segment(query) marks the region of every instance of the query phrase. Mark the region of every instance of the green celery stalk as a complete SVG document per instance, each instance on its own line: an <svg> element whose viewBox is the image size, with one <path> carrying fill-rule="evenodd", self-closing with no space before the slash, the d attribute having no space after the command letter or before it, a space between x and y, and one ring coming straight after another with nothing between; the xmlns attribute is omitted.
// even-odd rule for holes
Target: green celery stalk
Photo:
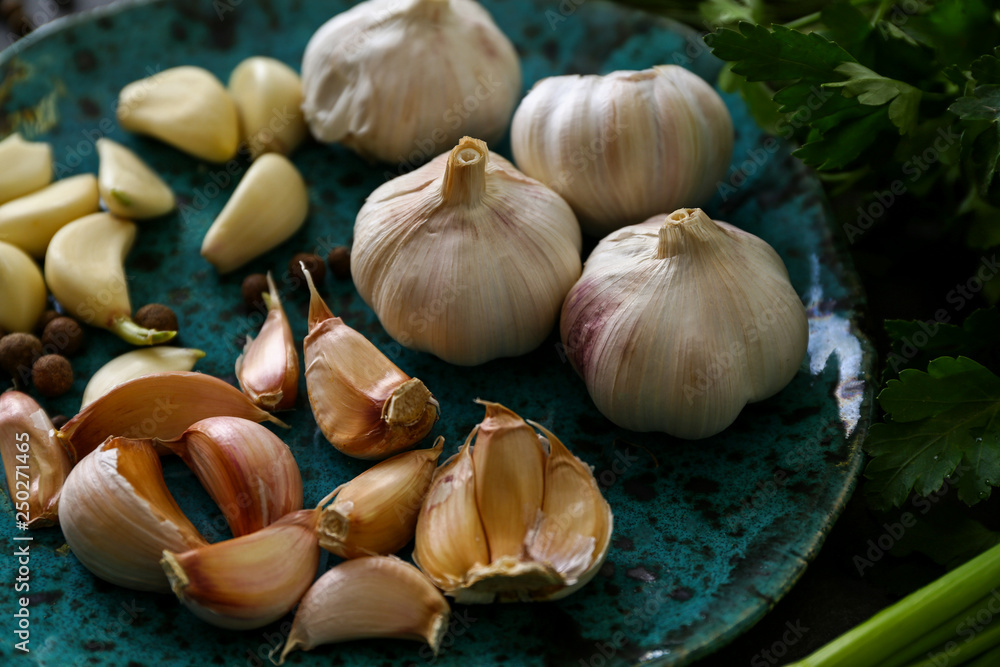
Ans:
<svg viewBox="0 0 1000 667"><path fill-rule="evenodd" d="M972 605L988 591L1000 586L1000 546L999 544L877 614L802 660L785 667L876 667Z"/></svg>
<svg viewBox="0 0 1000 667"><path fill-rule="evenodd" d="M923 660L913 663L908 667L941 667L945 665L949 667L956 667L999 647L1000 647L1000 622L995 619L971 638L947 651L942 647ZM993 663L993 667L996 667L997 663Z"/></svg>
<svg viewBox="0 0 1000 667"><path fill-rule="evenodd" d="M1000 646L980 656L967 664L967 667L995 667L1000 664Z"/></svg>
<svg viewBox="0 0 1000 667"><path fill-rule="evenodd" d="M1000 600L1000 591L995 590L944 623L906 647L890 658L879 665L879 667L903 667L918 659L938 647L943 645L957 635L961 623L970 616L974 618L983 610L993 614L990 604L996 606Z"/></svg>

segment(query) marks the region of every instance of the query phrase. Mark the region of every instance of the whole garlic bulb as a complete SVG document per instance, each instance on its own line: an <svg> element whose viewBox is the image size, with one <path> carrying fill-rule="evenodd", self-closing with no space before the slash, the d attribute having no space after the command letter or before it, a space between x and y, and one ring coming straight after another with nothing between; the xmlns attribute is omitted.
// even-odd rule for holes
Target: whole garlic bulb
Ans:
<svg viewBox="0 0 1000 667"><path fill-rule="evenodd" d="M598 410L617 425L636 431L661 431L684 438L697 439L717 434L733 422L746 403L760 401L777 393L793 379L807 351L808 325L803 304L790 283L783 261L765 241L726 223L713 221L701 209L682 209L622 229L601 240L588 259L581 278L568 295L562 309L561 336L571 363L584 379Z"/></svg>
<svg viewBox="0 0 1000 667"><path fill-rule="evenodd" d="M559 196L540 183L524 176L503 158L488 152L485 142L466 137L448 154L443 154L421 168L382 185L369 196L356 219L350 269L360 296L373 308L387 332L405 347L429 352L457 365L476 365L492 359L523 354L537 347L553 328L564 296L580 274L581 231L570 208Z"/></svg>
<svg viewBox="0 0 1000 667"><path fill-rule="evenodd" d="M709 199L728 169L734 141L732 121L723 100L703 79L679 66L667 65L640 71L617 71L604 76L561 75L540 80L518 106L510 133L515 162L526 174L545 183L566 199L578 216L584 232L598 236L680 206L700 205Z"/></svg>
<svg viewBox="0 0 1000 667"><path fill-rule="evenodd" d="M466 133L490 141L498 140L507 128L522 85L520 67L515 48L494 23L488 12L474 0L367 0L329 20L309 39L302 65L305 118L314 137L323 142L339 142L366 157L394 163L419 164L452 146Z"/></svg>

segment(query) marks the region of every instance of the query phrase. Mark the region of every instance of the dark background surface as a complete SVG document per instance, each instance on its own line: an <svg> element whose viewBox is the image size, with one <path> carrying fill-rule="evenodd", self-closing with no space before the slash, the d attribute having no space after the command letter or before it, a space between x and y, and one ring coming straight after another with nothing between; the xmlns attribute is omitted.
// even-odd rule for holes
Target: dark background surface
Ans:
<svg viewBox="0 0 1000 667"><path fill-rule="evenodd" d="M749 665L759 667L784 664L804 656L868 617L943 573L945 569L918 552L903 556L883 552L881 547L895 543L893 527L901 512L909 511L920 522L931 524L958 501L946 493L928 503L912 504L891 515L873 513L865 503L863 480L819 553L796 586L759 624L717 653L696 663L698 667ZM867 317L863 325L883 360L888 346L882 326L883 319L931 319L939 308L947 308L957 322L985 302L968 303L957 313L946 297L958 284L956 277L971 276L981 259L958 238L953 237L945 221L926 219L921 203L912 196L897 203L885 217L852 244L843 239L850 250L868 296ZM0 0L0 50L32 29L63 14L105 4L111 0ZM855 220L862 197L834 197L832 203L841 225ZM1000 529L1000 501L995 498L978 506L973 515L993 530Z"/></svg>

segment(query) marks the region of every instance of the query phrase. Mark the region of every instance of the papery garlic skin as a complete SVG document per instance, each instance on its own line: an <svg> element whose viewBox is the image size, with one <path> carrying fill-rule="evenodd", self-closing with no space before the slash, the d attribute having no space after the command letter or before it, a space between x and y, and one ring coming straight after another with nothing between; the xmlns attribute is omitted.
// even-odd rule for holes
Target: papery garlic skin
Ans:
<svg viewBox="0 0 1000 667"><path fill-rule="evenodd" d="M159 563L163 549L184 551L208 544L180 510L165 484L158 456L148 441L112 437L80 461L69 474L63 487L59 508L59 522L67 543L79 561L97 576L111 583L131 589L165 592L171 590Z"/></svg>
<svg viewBox="0 0 1000 667"><path fill-rule="evenodd" d="M163 551L161 565L176 596L192 613L215 626L233 629L252 629L267 625L288 613L305 593L314 580L320 556L316 533L317 510L301 510L287 515L276 522L251 534L180 553L168 549Z"/></svg>
<svg viewBox="0 0 1000 667"><path fill-rule="evenodd" d="M204 357L205 353L201 350L166 346L157 346L148 348L136 349L114 358L105 364L93 374L84 390L81 403L81 410L120 384L143 376L161 372L174 371L190 371L198 360Z"/></svg>
<svg viewBox="0 0 1000 667"><path fill-rule="evenodd" d="M266 152L274 152L289 155L302 141L308 132L301 109L303 99L302 84L298 74L285 64L272 58L256 56L242 61L231 73L228 84L228 89L238 109L242 136L253 159Z"/></svg>
<svg viewBox="0 0 1000 667"><path fill-rule="evenodd" d="M414 171L383 184L368 197L355 222L350 271L361 297L373 308L388 333L406 347L432 353L454 365L477 365L496 358L525 354L541 344L554 325L564 296L580 274L581 232L570 207L550 189L518 172L507 160L489 152L484 142L466 136L451 152Z"/></svg>
<svg viewBox="0 0 1000 667"><path fill-rule="evenodd" d="M581 279L568 295L562 311L561 335L569 360L584 380L599 411L621 427L636 431L662 431L682 438L695 439L712 436L729 426L747 403L764 400L783 389L797 373L807 350L808 326L804 306L789 281L787 270L778 254L763 240L724 222L712 221L701 209L681 209L620 230L603 239L588 258Z"/></svg>
<svg viewBox="0 0 1000 667"><path fill-rule="evenodd" d="M383 556L374 556L350 560L330 569L319 578L303 597L284 647L276 663L281 666L289 653L295 650L309 651L319 645L368 638L386 638L407 639L426 642L436 655L449 626L450 608L444 597L419 570L398 558Z"/></svg>
<svg viewBox="0 0 1000 667"><path fill-rule="evenodd" d="M294 406L297 396L299 376L299 358L289 321L281 303L277 289L269 271L267 278L269 292L262 295L267 306L268 313L257 338L248 336L242 353L236 361L235 372L242 391L259 407L271 411L290 409Z"/></svg>
<svg viewBox="0 0 1000 667"><path fill-rule="evenodd" d="M151 136L200 159L220 163L235 157L240 141L239 121L236 105L222 84L211 72L199 67L183 66L164 70L125 86L119 94L116 114L120 125L125 130Z"/></svg>
<svg viewBox="0 0 1000 667"><path fill-rule="evenodd" d="M538 82L519 105L512 122L511 143L515 162L524 173L546 184L566 199L577 215L584 232L596 237L680 206L701 205L710 198L729 167L734 139L732 120L722 99L705 80L679 66L666 65L640 71L619 71L604 75L571 75L546 78Z"/></svg>
<svg viewBox="0 0 1000 667"><path fill-rule="evenodd" d="M287 240L304 224L308 213L309 200L305 182L297 169L285 156L275 153L267 153L254 161L205 235L201 248L201 255L214 266L221 275L236 269Z"/></svg>
<svg viewBox="0 0 1000 667"><path fill-rule="evenodd" d="M0 141L0 165L17 165L17 169L3 169L0 173L0 205L43 188L52 181L53 174L51 145L45 142L33 142L27 141L17 131Z"/></svg>
<svg viewBox="0 0 1000 667"><path fill-rule="evenodd" d="M433 582L456 601L464 604L559 599L578 589L593 577L606 557L613 527L613 515L594 478L591 468L571 454L552 433L532 423L548 437L542 439L523 419L501 404L477 400L487 408L484 420L472 431L461 450L436 473L419 514L415 537L414 562Z"/></svg>
<svg viewBox="0 0 1000 667"><path fill-rule="evenodd" d="M61 490L74 462L69 452L63 447L47 414L29 395L16 391L0 392L0 448L9 496L16 512L16 520L25 522L31 528L50 526L58 522L58 507Z"/></svg>
<svg viewBox="0 0 1000 667"><path fill-rule="evenodd" d="M26 253L15 245L0 241L0 283L5 291L4 298L0 305L0 327L9 332L31 332L46 308L48 291L41 271L35 261Z"/></svg>
<svg viewBox="0 0 1000 667"><path fill-rule="evenodd" d="M99 192L97 179L91 174L81 174L57 181L37 191L0 206L0 240L17 246L39 259L45 256L47 247L56 233L68 224L89 214L99 211Z"/></svg>
<svg viewBox="0 0 1000 667"><path fill-rule="evenodd" d="M306 47L302 67L305 118L314 137L323 142L340 142L363 156L387 162L418 164L455 144L462 135L476 135L487 141L498 141L508 126L511 113L521 93L521 72L516 50L482 6L472 0L370 0L357 5L326 22L313 36Z"/></svg>
<svg viewBox="0 0 1000 667"><path fill-rule="evenodd" d="M268 526L287 514L302 509L302 483L299 468L288 446L267 428L255 422L237 417L220 416L204 419L193 424L177 439L158 443L180 457L191 469L223 513L234 537L246 535Z"/></svg>
<svg viewBox="0 0 1000 667"><path fill-rule="evenodd" d="M409 448L426 436L439 417L440 406L427 387L418 379L407 375L361 334L334 316L317 292L310 273L304 270L310 289L309 331L303 342L306 381L311 409L318 425L327 440L343 453L356 458L381 459Z"/></svg>
<svg viewBox="0 0 1000 667"><path fill-rule="evenodd" d="M320 546L343 558L353 558L369 555L386 555L394 553L405 546L413 537L420 507L432 480L437 460L443 449L444 438L439 436L433 448L402 453L377 464L338 489L335 499L322 510L320 522Z"/></svg>
<svg viewBox="0 0 1000 667"><path fill-rule="evenodd" d="M112 214L135 220L158 217L170 212L176 207L176 200L173 192L157 173L133 152L124 146L106 138L100 138L96 143L100 163L99 167L98 182L101 199Z"/></svg>

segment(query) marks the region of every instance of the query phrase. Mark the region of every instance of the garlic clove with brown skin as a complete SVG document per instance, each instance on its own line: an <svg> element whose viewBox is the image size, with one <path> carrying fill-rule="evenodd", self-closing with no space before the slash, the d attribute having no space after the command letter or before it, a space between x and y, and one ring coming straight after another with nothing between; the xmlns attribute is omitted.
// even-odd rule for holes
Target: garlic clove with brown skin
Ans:
<svg viewBox="0 0 1000 667"><path fill-rule="evenodd" d="M269 292L262 295L268 310L265 321L256 339L248 336L243 352L236 361L235 372L241 388L256 405L271 412L293 408L297 397L299 374L299 358L289 321L282 306L277 289L269 271L267 277Z"/></svg>
<svg viewBox="0 0 1000 667"><path fill-rule="evenodd" d="M448 628L450 609L445 598L417 568L397 558L385 556L372 556L350 560L330 569L317 580L304 596L294 619L290 633L276 664L283 664L287 655L296 650L308 651L320 645L367 638L387 638L406 639L427 642L435 655Z"/></svg>
<svg viewBox="0 0 1000 667"><path fill-rule="evenodd" d="M473 0L368 0L342 12L319 28L307 44L302 65L304 98L303 109L312 135L322 142L338 142L366 157L392 163L419 164L454 145L464 135L477 135L488 141L498 141L508 127L512 111L521 93L521 72L516 50L482 6Z"/></svg>
<svg viewBox="0 0 1000 667"><path fill-rule="evenodd" d="M205 353L201 350L160 345L153 347L137 349L115 357L106 363L93 374L84 390L81 402L81 410L95 400L122 383L150 374L169 371L190 371L198 360L204 357Z"/></svg>
<svg viewBox="0 0 1000 667"><path fill-rule="evenodd" d="M247 535L269 525L287 514L302 509L302 483L299 468L288 446L267 428L255 422L236 417L221 416L204 419L193 424L177 439L157 443L178 456L187 464L222 511L234 537Z"/></svg>
<svg viewBox="0 0 1000 667"><path fill-rule="evenodd" d="M391 336L406 347L428 352L457 365L477 365L496 358L525 354L539 346L554 327L563 298L580 274L581 232L569 205L550 189L520 173L505 159L489 152L484 142L466 136L451 152L440 156L425 166L382 185L370 195L356 218L350 268L357 290Z"/></svg>
<svg viewBox="0 0 1000 667"><path fill-rule="evenodd" d="M303 343L307 389L313 413L323 434L339 451L356 458L381 459L413 446L429 432L439 417L439 404L422 382L405 374L362 335L334 316L316 290L310 272L303 267L310 288L309 331Z"/></svg>
<svg viewBox="0 0 1000 667"><path fill-rule="evenodd" d="M165 484L159 458L149 441L112 437L76 464L66 479L60 499L59 522L67 543L79 561L97 576L111 583L131 589L165 592L171 590L159 564L163 549L185 551L208 544L180 510Z"/></svg>
<svg viewBox="0 0 1000 667"><path fill-rule="evenodd" d="M317 509L292 512L274 523L251 534L182 552L166 549L162 553L161 565L176 596L196 616L217 627L233 629L254 629L275 621L290 611L305 593L314 580L320 556L316 533Z"/></svg>
<svg viewBox="0 0 1000 667"><path fill-rule="evenodd" d="M242 135L253 159L266 152L275 152L288 155L301 143L308 132L301 109L303 96L301 80L296 72L283 63L272 58L256 56L242 61L230 74L228 89L238 109Z"/></svg>
<svg viewBox="0 0 1000 667"><path fill-rule="evenodd" d="M472 432L458 455L445 463L435 476L419 515L413 557L416 564L440 589L460 603L478 603L558 599L578 589L594 576L606 556L614 520L589 467L571 454L555 436L537 425L549 438L543 439L521 418L500 404L480 401L487 408L487 416Z"/></svg>
<svg viewBox="0 0 1000 667"><path fill-rule="evenodd" d="M58 522L58 507L61 490L75 461L59 440L48 416L33 398L24 393L12 390L0 393L0 447L9 495L15 511L15 519L26 523L29 528L50 526Z"/></svg>
<svg viewBox="0 0 1000 667"><path fill-rule="evenodd" d="M782 260L766 242L727 223L712 221L701 209L681 209L614 232L600 242L589 257L580 281L569 293L563 306L561 334L568 358L584 380L599 411L621 427L637 431L662 431L678 437L694 439L712 436L729 426L747 403L764 400L784 388L798 372L808 343L808 323L802 302L792 286Z"/></svg>
<svg viewBox="0 0 1000 667"><path fill-rule="evenodd" d="M729 167L734 138L731 117L721 97L699 76L674 64L637 71L618 71L603 75L567 75L541 79L521 102L514 116L511 131L511 143L515 162L524 173L546 184L566 199L577 215L584 232L599 237L621 227L682 206L703 204L710 198Z"/></svg>
<svg viewBox="0 0 1000 667"><path fill-rule="evenodd" d="M343 558L353 558L369 555L386 555L394 553L406 545L413 537L420 507L432 479L437 461L443 449L444 437L439 437L432 448L401 453L377 464L338 489L334 500L322 510L320 522L320 546Z"/></svg>

